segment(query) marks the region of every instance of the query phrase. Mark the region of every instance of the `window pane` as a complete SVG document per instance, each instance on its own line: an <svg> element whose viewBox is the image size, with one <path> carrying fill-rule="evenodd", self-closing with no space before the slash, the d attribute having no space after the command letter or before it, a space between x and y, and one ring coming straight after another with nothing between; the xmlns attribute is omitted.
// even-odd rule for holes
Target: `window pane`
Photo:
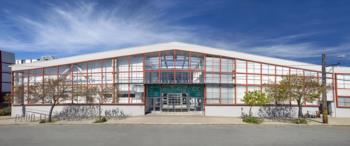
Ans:
<svg viewBox="0 0 350 146"><path fill-rule="evenodd" d="M161 69L173 69L174 67L174 60L173 51L170 51L166 52L162 52L161 55Z"/></svg>
<svg viewBox="0 0 350 146"><path fill-rule="evenodd" d="M201 69L199 70L203 69L203 67L204 57L201 55L196 54L192 53L191 56L191 68L194 69Z"/></svg>
<svg viewBox="0 0 350 146"><path fill-rule="evenodd" d="M188 69L189 65L189 56L187 52L179 51L177 51L176 54L176 61L175 65L176 69Z"/></svg>
<svg viewBox="0 0 350 146"><path fill-rule="evenodd" d="M129 94L128 89L129 88L128 84L119 84L118 87L118 92L117 90L118 94L118 103L128 103L128 92Z"/></svg>
<svg viewBox="0 0 350 146"><path fill-rule="evenodd" d="M206 88L207 104L217 104L219 103L220 95L220 90L219 86L215 85L207 85Z"/></svg>
<svg viewBox="0 0 350 146"><path fill-rule="evenodd" d="M145 69L148 70L155 70L159 68L159 62L160 58L159 58L157 53L153 53L155 54L147 54L146 57L146 64Z"/></svg>
<svg viewBox="0 0 350 146"><path fill-rule="evenodd" d="M220 70L220 58L208 57L206 57L206 71L209 72L219 72Z"/></svg>
<svg viewBox="0 0 350 146"><path fill-rule="evenodd" d="M222 58L221 61L221 72L232 72L233 68L233 60L232 59L228 59Z"/></svg>
<svg viewBox="0 0 350 146"><path fill-rule="evenodd" d="M206 83L220 83L220 77L218 73L207 73L206 76Z"/></svg>
<svg viewBox="0 0 350 146"><path fill-rule="evenodd" d="M146 83L158 83L158 76L159 78L158 74L159 76L158 72L146 72Z"/></svg>

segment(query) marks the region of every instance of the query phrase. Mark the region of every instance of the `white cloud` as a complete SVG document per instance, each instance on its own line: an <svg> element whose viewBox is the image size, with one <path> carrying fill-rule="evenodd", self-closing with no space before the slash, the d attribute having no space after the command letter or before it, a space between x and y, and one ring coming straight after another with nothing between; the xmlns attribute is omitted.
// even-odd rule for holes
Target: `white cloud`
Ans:
<svg viewBox="0 0 350 146"><path fill-rule="evenodd" d="M175 41L188 40L195 36L190 27L184 27L173 25L167 25L158 18L162 15L150 15L151 10L146 8L139 10L130 17L120 10L122 6L117 6L113 9L97 9L96 4L80 2L78 5L70 6L62 6L52 5L40 19L36 19L19 16L15 16L16 24L20 28L31 38L28 42L18 39L15 37L10 38L4 36L0 36L0 46L19 51L40 51L53 52L62 51L67 52L67 54L79 51L89 51L98 49L110 49L117 47L128 45L132 45L152 43L168 41Z"/></svg>

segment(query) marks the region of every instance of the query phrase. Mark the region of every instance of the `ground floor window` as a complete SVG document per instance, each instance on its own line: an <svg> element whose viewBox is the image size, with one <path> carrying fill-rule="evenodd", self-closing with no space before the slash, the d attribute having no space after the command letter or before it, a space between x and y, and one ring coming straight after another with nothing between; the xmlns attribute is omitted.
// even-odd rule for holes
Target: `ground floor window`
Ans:
<svg viewBox="0 0 350 146"><path fill-rule="evenodd" d="M338 97L338 106L346 107L350 107L350 97Z"/></svg>

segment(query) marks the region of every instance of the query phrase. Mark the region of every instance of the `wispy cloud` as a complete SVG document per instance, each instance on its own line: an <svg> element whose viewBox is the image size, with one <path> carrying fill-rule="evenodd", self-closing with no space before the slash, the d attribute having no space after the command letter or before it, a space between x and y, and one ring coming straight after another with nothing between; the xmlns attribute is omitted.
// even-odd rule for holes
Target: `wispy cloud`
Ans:
<svg viewBox="0 0 350 146"><path fill-rule="evenodd" d="M166 25L166 22L161 20L162 14L151 13L155 15L150 15L150 11L152 11L149 7L143 8L132 14L122 13L123 5L117 6L112 9L97 9L97 4L93 3L79 2L79 4L72 6L65 6L51 5L46 11L44 15L39 19L30 18L21 16L12 16L17 26L27 33L30 40L22 40L15 37L7 36L0 36L0 45L5 48L9 48L20 51L23 50L56 52L59 51L67 52L67 54L79 51L89 51L99 49L111 49L111 47L116 47L130 45L153 43L157 42L189 40L190 38L194 37L193 28L174 25Z"/></svg>

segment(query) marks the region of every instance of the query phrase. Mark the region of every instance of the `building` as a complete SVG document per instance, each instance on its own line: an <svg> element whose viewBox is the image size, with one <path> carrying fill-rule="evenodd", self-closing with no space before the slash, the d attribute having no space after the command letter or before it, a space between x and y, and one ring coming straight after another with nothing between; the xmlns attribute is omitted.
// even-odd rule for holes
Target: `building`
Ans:
<svg viewBox="0 0 350 146"><path fill-rule="evenodd" d="M46 61L56 59L54 56L41 56L40 59L18 59L16 60L16 64L22 64L31 63L39 61Z"/></svg>
<svg viewBox="0 0 350 146"><path fill-rule="evenodd" d="M15 62L15 64L20 64L33 63L38 61L41 59L16 59Z"/></svg>
<svg viewBox="0 0 350 146"><path fill-rule="evenodd" d="M21 104L25 104L28 111L35 113L48 113L51 101L47 97L36 101L28 88L32 85L45 83L45 79L66 77L69 89L65 94L67 99L60 101L60 105L54 108L58 112L64 108L75 105L88 106L98 104L98 96L104 96L104 102L102 108L105 110L117 108L129 115L143 115L147 113L180 112L189 112L198 113L208 116L240 116L242 111L246 112L250 108L241 101L246 91L264 90L264 84L280 81L283 76L293 74L308 76L321 77L321 67L318 65L286 60L202 46L176 42L168 43L134 47L57 59L43 62L36 62L28 64L20 64L12 66L14 84L14 88L20 87L25 90L19 95L15 95L12 111L12 116L21 114ZM327 79L328 87L328 99L331 115L335 117L350 117L350 67L328 68ZM315 113L319 108L319 100L311 103L304 103L303 112ZM96 87L102 94L91 93L83 90ZM258 112L260 107L253 107L254 113ZM295 107L296 103L292 100L291 104Z"/></svg>
<svg viewBox="0 0 350 146"><path fill-rule="evenodd" d="M10 93L11 91L11 71L9 66L15 63L15 58L14 54L9 52L3 51L0 50L0 58L1 62L0 67L1 73L0 80L1 84L0 88L1 94L0 99L0 103L4 102L3 101L3 96Z"/></svg>

